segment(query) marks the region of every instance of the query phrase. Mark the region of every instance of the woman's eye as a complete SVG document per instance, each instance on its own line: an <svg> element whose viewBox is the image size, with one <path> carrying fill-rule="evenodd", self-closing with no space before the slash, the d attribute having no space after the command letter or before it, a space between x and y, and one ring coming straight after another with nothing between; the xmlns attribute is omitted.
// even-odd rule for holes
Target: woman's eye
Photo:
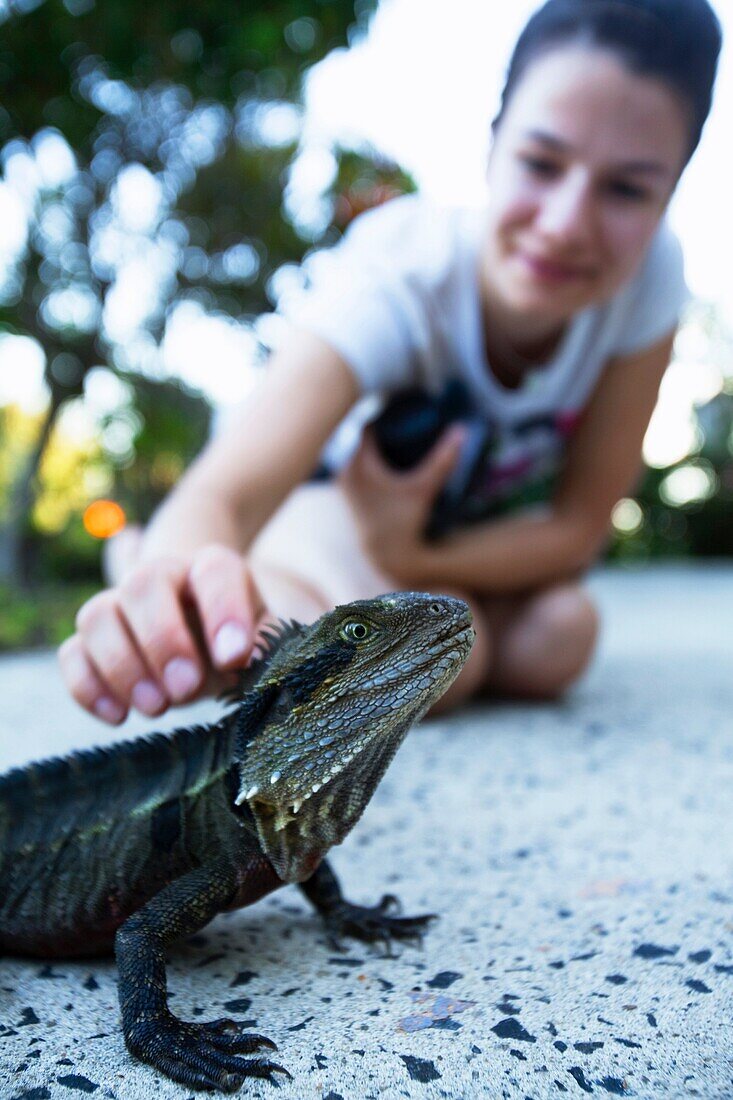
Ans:
<svg viewBox="0 0 733 1100"><path fill-rule="evenodd" d="M632 184L622 181L611 181L609 184L609 190L613 196L623 199L632 200L643 200L646 196L646 191Z"/></svg>
<svg viewBox="0 0 733 1100"><path fill-rule="evenodd" d="M342 625L340 632L341 637L345 640L353 642L360 642L365 640L372 632L370 624L359 621L351 621Z"/></svg>
<svg viewBox="0 0 733 1100"><path fill-rule="evenodd" d="M534 174L542 176L549 176L553 174L557 171L557 167L554 162L545 158L529 156L522 156L521 160L525 167Z"/></svg>

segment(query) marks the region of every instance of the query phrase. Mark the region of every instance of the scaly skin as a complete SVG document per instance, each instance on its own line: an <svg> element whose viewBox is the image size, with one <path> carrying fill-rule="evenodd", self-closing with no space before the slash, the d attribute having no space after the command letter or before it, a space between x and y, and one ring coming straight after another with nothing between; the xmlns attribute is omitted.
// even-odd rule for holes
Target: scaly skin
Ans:
<svg viewBox="0 0 733 1100"><path fill-rule="evenodd" d="M164 953L168 943L203 928L217 913L250 904L285 883L296 882L323 917L332 941L346 934L372 942L419 936L430 918L395 916L396 899L386 896L372 909L347 903L324 856L356 823L411 725L439 698L460 671L474 641L470 614L463 601L417 593L398 593L339 607L310 626L290 623L268 637L264 656L247 671L231 700L236 704L217 725L182 730L19 768L0 778L0 950L49 957L82 956L116 949L123 1030L128 1050L166 1075L192 1088L233 1091L249 1076L266 1077L285 1070L265 1056L241 1057L275 1045L263 1036L242 1033L238 1023L226 1019L194 1024L179 1020L168 1010Z"/></svg>

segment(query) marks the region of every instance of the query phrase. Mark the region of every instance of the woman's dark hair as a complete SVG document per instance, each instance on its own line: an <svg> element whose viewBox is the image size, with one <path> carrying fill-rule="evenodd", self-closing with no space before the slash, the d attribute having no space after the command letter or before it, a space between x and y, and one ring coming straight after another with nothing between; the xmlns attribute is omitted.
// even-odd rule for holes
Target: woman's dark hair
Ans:
<svg viewBox="0 0 733 1100"><path fill-rule="evenodd" d="M548 0L531 17L518 39L510 61L498 114L492 125L494 131L498 127L516 87L531 64L557 46L574 44L585 45L611 50L634 74L661 80L684 101L690 113L690 137L686 161L697 147L709 111L722 36L719 22L707 0Z"/></svg>

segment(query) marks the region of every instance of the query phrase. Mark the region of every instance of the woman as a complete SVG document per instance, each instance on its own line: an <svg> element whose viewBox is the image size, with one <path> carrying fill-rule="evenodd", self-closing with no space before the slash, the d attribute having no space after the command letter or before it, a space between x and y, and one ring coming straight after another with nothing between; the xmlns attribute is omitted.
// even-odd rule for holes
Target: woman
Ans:
<svg viewBox="0 0 733 1100"><path fill-rule="evenodd" d="M258 624L270 614L310 620L333 604L403 587L460 593L473 608L478 636L470 661L441 704L450 706L481 691L552 697L575 680L591 656L597 630L596 610L578 579L603 546L613 506L634 484L643 439L686 296L680 250L663 217L681 172L697 146L709 108L721 35L707 0L550 0L530 19L515 48L492 137L486 207L479 213L436 210L419 197L399 199L357 219L341 244L321 262L305 299L290 312L291 329L238 418L210 442L145 532L138 559L113 586L81 607L76 633L59 651L68 689L82 705L108 722L120 722L132 705L152 716L221 682L227 670L248 661ZM416 386L437 401L446 383L458 384L472 424L486 432L478 448L464 424L451 425L417 464L395 471L370 430L336 482L303 484L318 464L326 441L365 393L389 397ZM432 538L425 533L453 492L453 526Z"/></svg>

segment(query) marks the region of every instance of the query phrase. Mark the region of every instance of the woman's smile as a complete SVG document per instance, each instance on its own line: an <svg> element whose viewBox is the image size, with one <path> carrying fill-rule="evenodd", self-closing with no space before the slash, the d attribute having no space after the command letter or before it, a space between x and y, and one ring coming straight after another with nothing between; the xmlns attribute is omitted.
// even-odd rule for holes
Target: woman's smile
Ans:
<svg viewBox="0 0 733 1100"><path fill-rule="evenodd" d="M532 278L538 282L553 285L575 281L586 280L594 275L591 267L572 264L525 249L519 248L516 253L517 258Z"/></svg>

